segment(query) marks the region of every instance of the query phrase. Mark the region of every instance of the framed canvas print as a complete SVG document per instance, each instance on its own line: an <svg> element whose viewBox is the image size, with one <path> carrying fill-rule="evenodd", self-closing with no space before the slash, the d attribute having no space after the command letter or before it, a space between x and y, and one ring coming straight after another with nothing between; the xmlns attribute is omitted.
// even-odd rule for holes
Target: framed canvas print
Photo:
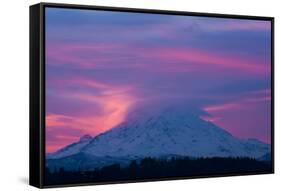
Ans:
<svg viewBox="0 0 281 191"><path fill-rule="evenodd" d="M40 188L64 186L131 182L242 175L266 174L274 172L274 78L273 74L274 44L274 19L270 17L246 16L121 8L57 4L41 3L30 7L30 184Z"/></svg>

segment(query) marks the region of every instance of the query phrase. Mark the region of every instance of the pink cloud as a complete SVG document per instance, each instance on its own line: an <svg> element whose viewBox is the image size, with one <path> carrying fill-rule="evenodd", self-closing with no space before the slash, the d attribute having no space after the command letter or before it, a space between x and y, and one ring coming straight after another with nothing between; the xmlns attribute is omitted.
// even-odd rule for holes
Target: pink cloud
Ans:
<svg viewBox="0 0 281 191"><path fill-rule="evenodd" d="M204 106L203 110L210 114L209 116L201 116L202 119L209 121L223 128L235 136L243 138L255 137L265 142L270 143L271 138L270 133L270 115L271 103L270 105L271 98L267 94L268 90L261 90L265 94L260 94L250 93L244 97L234 101L223 103Z"/></svg>
<svg viewBox="0 0 281 191"><path fill-rule="evenodd" d="M216 111L218 111L232 109L240 107L242 107L242 104L241 106L240 102L236 103L226 103L214 105L211 105L204 108L205 111L209 113Z"/></svg>
<svg viewBox="0 0 281 191"><path fill-rule="evenodd" d="M76 140L84 134L96 135L103 132L116 126L125 120L128 111L132 108L136 101L135 95L133 95L128 87L115 86L97 81L92 79L80 78L70 79L67 83L75 85L80 87L84 86L97 89L99 92L99 94L95 94L79 92L69 92L65 91L61 93L61 95L71 99L75 102L81 103L82 102L87 102L90 107L91 103L99 112L95 114L91 113L80 115L71 115L48 113L46 116L46 121L47 137L57 136L57 140L54 144L50 141L47 140L46 148L48 152L52 152L62 147L67 143L71 143L72 140ZM60 140L59 136L65 133L61 131L69 131L74 129L76 133L73 135L69 135L69 139Z"/></svg>
<svg viewBox="0 0 281 191"><path fill-rule="evenodd" d="M75 141L79 140L79 134L69 134L69 130L71 130L67 127L55 127L54 125L54 127L47 129L46 130L46 149L47 153L50 153L55 151L62 147L67 145L70 143L77 142Z"/></svg>
<svg viewBox="0 0 281 191"><path fill-rule="evenodd" d="M180 66L178 71L181 71L186 66L188 70L192 67L197 67L207 65L211 65L215 67L220 67L225 69L229 69L243 71L260 74L269 73L270 69L264 62L259 60L247 57L236 56L232 55L224 55L214 52L210 51L206 51L188 48L161 48L157 49L150 49L145 52L145 56L148 57L157 59L165 61L170 61L174 65ZM181 64L177 64L178 61ZM188 62L186 64L183 62Z"/></svg>
<svg viewBox="0 0 281 191"><path fill-rule="evenodd" d="M49 64L66 64L75 66L81 68L97 69L98 68L114 68L118 66L118 68L130 68L147 69L155 71L184 72L189 72L202 69L201 66L220 67L218 68L242 71L250 73L261 74L269 73L270 69L266 63L268 61L246 56L227 54L223 54L212 50L208 51L191 48L172 48L168 47L146 48L122 45L105 44L93 45L88 44L84 45L72 43L71 44L47 43L46 53L47 59ZM106 54L113 55L115 62L118 62L118 65L112 64L113 60L112 56L105 56ZM150 67L152 62L154 67ZM130 54L128 53L128 49L130 50Z"/></svg>
<svg viewBox="0 0 281 191"><path fill-rule="evenodd" d="M75 139L83 134L88 134L95 135L103 132L115 126L124 121L127 113L130 108L133 104L133 100L131 98L122 96L108 96L103 98L96 96L84 94L75 94L77 95L72 95L74 99L78 99L81 101L85 101L89 102L89 104L93 103L98 104L102 112L98 115L76 116L71 116L52 114L47 114L46 119L46 125L47 129L55 129L50 133L56 133L56 127L64 127L67 132L70 129L75 129L81 131L80 135L75 136L74 140ZM59 144L58 144L59 141L56 143L58 146L57 149L63 145L65 145L66 140ZM47 142L47 149L50 153L51 149L49 147L50 143ZM62 132L58 133L59 136ZM73 140L72 138L68 140Z"/></svg>
<svg viewBox="0 0 281 191"><path fill-rule="evenodd" d="M204 107L203 110L209 113L215 112L218 111L223 111L231 109L235 109L242 108L249 103L262 102L266 102L271 101L271 96L267 93L271 91L269 89L265 89L265 90L254 91L249 93L246 94L248 95L244 95L244 97L238 100L233 101L224 103L209 105ZM260 94L260 92L264 93L262 94ZM257 94L258 92L259 94Z"/></svg>

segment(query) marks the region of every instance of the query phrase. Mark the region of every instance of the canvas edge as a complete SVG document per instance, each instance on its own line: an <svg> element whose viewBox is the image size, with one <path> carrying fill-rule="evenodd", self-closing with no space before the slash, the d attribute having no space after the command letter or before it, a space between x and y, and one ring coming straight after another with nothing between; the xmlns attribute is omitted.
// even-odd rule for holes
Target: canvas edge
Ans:
<svg viewBox="0 0 281 191"><path fill-rule="evenodd" d="M29 71L30 71L29 78L29 116L29 184L38 188L43 188L43 169L42 171L43 163L43 156L42 156L44 144L43 143L42 134L43 130L42 125L42 104L43 100L42 93L42 65L43 67L42 58L42 52L43 54L42 45L42 4L36 4L29 7L29 28L30 26L29 35L29 50L30 48L29 62L30 66Z"/></svg>

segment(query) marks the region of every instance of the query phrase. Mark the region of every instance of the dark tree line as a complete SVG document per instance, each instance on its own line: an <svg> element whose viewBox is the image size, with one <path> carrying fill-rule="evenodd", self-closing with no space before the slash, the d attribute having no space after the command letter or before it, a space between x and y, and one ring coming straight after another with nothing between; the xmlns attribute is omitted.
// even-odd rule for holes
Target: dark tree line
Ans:
<svg viewBox="0 0 281 191"><path fill-rule="evenodd" d="M59 184L63 184L97 182L110 182L115 181L138 180L165 178L185 177L192 176L203 176L219 174L226 174L253 172L269 172L271 169L271 164L248 158L222 158L216 157L214 158L201 158L197 159L183 158L179 159L173 158L169 160L163 160L150 158L146 158L139 161L132 161L127 167L121 167L120 164L115 164L91 171L87 171L75 172L67 171L62 168L52 173L47 167L45 174L45 183L48 185Z"/></svg>

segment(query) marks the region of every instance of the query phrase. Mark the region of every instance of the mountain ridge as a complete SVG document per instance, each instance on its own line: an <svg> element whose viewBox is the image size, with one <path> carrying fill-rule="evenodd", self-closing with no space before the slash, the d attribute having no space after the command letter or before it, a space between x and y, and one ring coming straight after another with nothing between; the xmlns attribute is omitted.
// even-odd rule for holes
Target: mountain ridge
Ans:
<svg viewBox="0 0 281 191"><path fill-rule="evenodd" d="M202 120L199 115L194 115L184 111L164 110L163 112L155 113L148 112L136 113L132 115L125 121L114 128L98 135L92 138L88 138L86 142L79 141L52 154L48 155L47 159L61 159L65 157L70 157L73 155L82 154L90 159L94 159L109 161L110 164L115 161L122 161L138 159L147 157L160 158L164 156L174 156L203 157L239 157L260 158L265 154L270 152L270 145L261 142L253 139L240 139L233 136L230 133L210 122ZM101 164L96 164L92 167L100 166L104 166Z"/></svg>

